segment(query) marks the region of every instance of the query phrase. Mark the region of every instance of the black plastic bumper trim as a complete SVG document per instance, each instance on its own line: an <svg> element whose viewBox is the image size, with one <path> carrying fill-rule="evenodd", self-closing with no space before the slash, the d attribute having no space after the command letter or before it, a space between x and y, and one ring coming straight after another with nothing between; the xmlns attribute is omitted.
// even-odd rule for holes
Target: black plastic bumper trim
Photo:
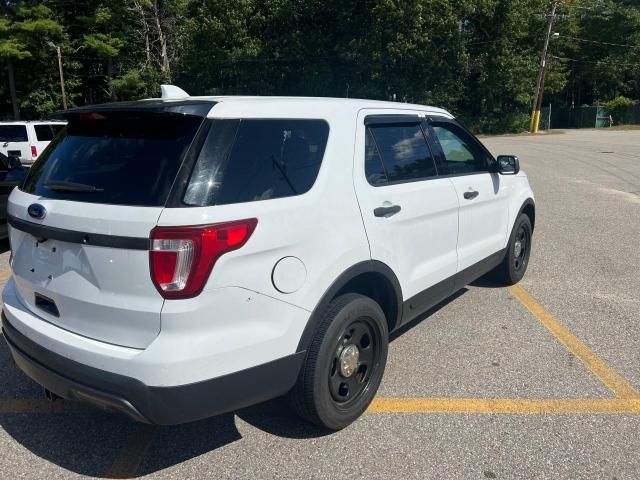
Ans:
<svg viewBox="0 0 640 480"><path fill-rule="evenodd" d="M121 411L139 421L162 425L171 425L185 423L232 411L262 402L283 395L291 389L296 380L306 353L302 351L264 364L209 380L172 387L158 387L148 386L136 379L90 367L61 356L42 347L19 332L2 312L2 330L16 364L29 376L47 389L63 398L72 398L107 409Z"/></svg>

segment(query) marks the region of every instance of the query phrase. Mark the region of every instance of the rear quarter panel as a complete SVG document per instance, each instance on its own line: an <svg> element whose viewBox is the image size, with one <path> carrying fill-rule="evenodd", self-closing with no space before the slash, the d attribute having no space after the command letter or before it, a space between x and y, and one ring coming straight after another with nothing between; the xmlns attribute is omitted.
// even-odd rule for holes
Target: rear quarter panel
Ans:
<svg viewBox="0 0 640 480"><path fill-rule="evenodd" d="M255 217L259 220L256 229L246 245L221 257L214 267L204 292L225 287L239 287L254 291L311 311L335 279L349 267L361 261L370 259L368 243L360 214L352 180L355 122L355 109L338 106L315 106L309 102L279 102L276 109L272 105L233 103L226 104L222 102L213 108L210 116L220 118L313 118L327 121L330 128L326 149L317 180L309 192L296 196L276 199L210 207L186 208L166 208L160 216L159 225L189 225L214 223ZM274 266L283 257L297 257L304 265L307 277L297 290L284 294L275 287L272 278ZM301 333L305 324L294 327Z"/></svg>

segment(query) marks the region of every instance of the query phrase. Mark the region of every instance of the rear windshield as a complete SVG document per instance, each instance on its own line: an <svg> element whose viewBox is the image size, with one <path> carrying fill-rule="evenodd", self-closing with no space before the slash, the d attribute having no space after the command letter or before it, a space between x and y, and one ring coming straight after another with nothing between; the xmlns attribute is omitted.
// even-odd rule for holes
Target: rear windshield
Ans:
<svg viewBox="0 0 640 480"><path fill-rule="evenodd" d="M38 141L51 141L55 136L65 125L59 124L38 124L34 126L36 136Z"/></svg>
<svg viewBox="0 0 640 480"><path fill-rule="evenodd" d="M276 119L246 119L242 120L215 120L196 162L183 199L184 204L195 206L221 205L279 198L303 194L313 186L319 171L328 138L329 126L324 120Z"/></svg>
<svg viewBox="0 0 640 480"><path fill-rule="evenodd" d="M48 198L62 199L105 204L146 206L163 206L180 167L185 153L202 121L201 117L177 114L139 112L135 113L112 112L107 114L84 114L77 118L72 118L66 130L51 143L31 169L22 188L25 192Z"/></svg>
<svg viewBox="0 0 640 480"><path fill-rule="evenodd" d="M27 142L28 140L27 131L26 126L22 125L0 125L0 142Z"/></svg>

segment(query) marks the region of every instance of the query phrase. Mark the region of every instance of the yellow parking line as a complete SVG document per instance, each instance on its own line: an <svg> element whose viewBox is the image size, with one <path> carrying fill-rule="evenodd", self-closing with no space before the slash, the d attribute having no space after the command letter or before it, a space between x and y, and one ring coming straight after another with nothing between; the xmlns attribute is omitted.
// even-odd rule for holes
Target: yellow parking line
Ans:
<svg viewBox="0 0 640 480"><path fill-rule="evenodd" d="M495 413L533 414L576 413L635 413L640 414L640 399L511 399L432 397L402 397L398 398L384 397L376 397L368 409L369 413L482 413L488 414ZM53 403L45 399L16 399L14 400L0 400L0 414L17 414L80 413L84 412L98 413L101 411L78 403L57 401ZM141 436L130 438L137 443Z"/></svg>
<svg viewBox="0 0 640 480"><path fill-rule="evenodd" d="M510 291L566 348L583 362L618 398L614 399L498 399L472 398L392 398L376 397L368 409L368 413L408 413L439 414L446 413L469 414L633 414L640 415L640 394L623 378L614 371L582 342L548 312L520 286L512 286ZM108 478L131 478L136 475L153 440L157 427L136 424L105 475ZM93 410L74 403L64 402L50 402L46 400L0 400L0 413L60 413ZM11 272L0 272L0 281L9 277Z"/></svg>
<svg viewBox="0 0 640 480"><path fill-rule="evenodd" d="M12 275L12 271L9 269L0 272L0 282L3 281L7 280Z"/></svg>
<svg viewBox="0 0 640 480"><path fill-rule="evenodd" d="M640 403L634 404L635 400L611 399L543 399L539 400L519 399L450 398L394 398L376 397L368 409L368 413L435 413L482 414L591 414L606 413L610 414L633 413L640 413Z"/></svg>
<svg viewBox="0 0 640 480"><path fill-rule="evenodd" d="M527 292L519 284L509 288L510 291L532 314L540 322L572 353L582 361L591 372L595 375L618 397L622 399L640 399L640 393L633 388L629 383L612 369L580 340L548 312Z"/></svg>
<svg viewBox="0 0 640 480"><path fill-rule="evenodd" d="M135 477L138 471L146 453L152 441L157 427L141 424L135 425L125 444L116 457L114 461L105 475L105 478L116 478L118 479Z"/></svg>

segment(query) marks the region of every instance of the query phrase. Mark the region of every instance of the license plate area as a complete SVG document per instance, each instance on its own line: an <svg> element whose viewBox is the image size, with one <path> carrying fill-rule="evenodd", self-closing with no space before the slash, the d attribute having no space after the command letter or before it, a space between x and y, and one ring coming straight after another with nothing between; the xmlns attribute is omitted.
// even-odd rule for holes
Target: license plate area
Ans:
<svg viewBox="0 0 640 480"><path fill-rule="evenodd" d="M13 250L13 264L14 274L31 284L34 289L49 290L52 286L52 282L63 275L65 271L73 269L78 261L78 253L75 246L48 239L44 241L27 234L22 242ZM46 291L43 291L44 295L48 295Z"/></svg>
<svg viewBox="0 0 640 480"><path fill-rule="evenodd" d="M39 263L56 267L60 265L60 256L59 247L55 241L49 240L42 242L36 239L33 243L33 258Z"/></svg>

